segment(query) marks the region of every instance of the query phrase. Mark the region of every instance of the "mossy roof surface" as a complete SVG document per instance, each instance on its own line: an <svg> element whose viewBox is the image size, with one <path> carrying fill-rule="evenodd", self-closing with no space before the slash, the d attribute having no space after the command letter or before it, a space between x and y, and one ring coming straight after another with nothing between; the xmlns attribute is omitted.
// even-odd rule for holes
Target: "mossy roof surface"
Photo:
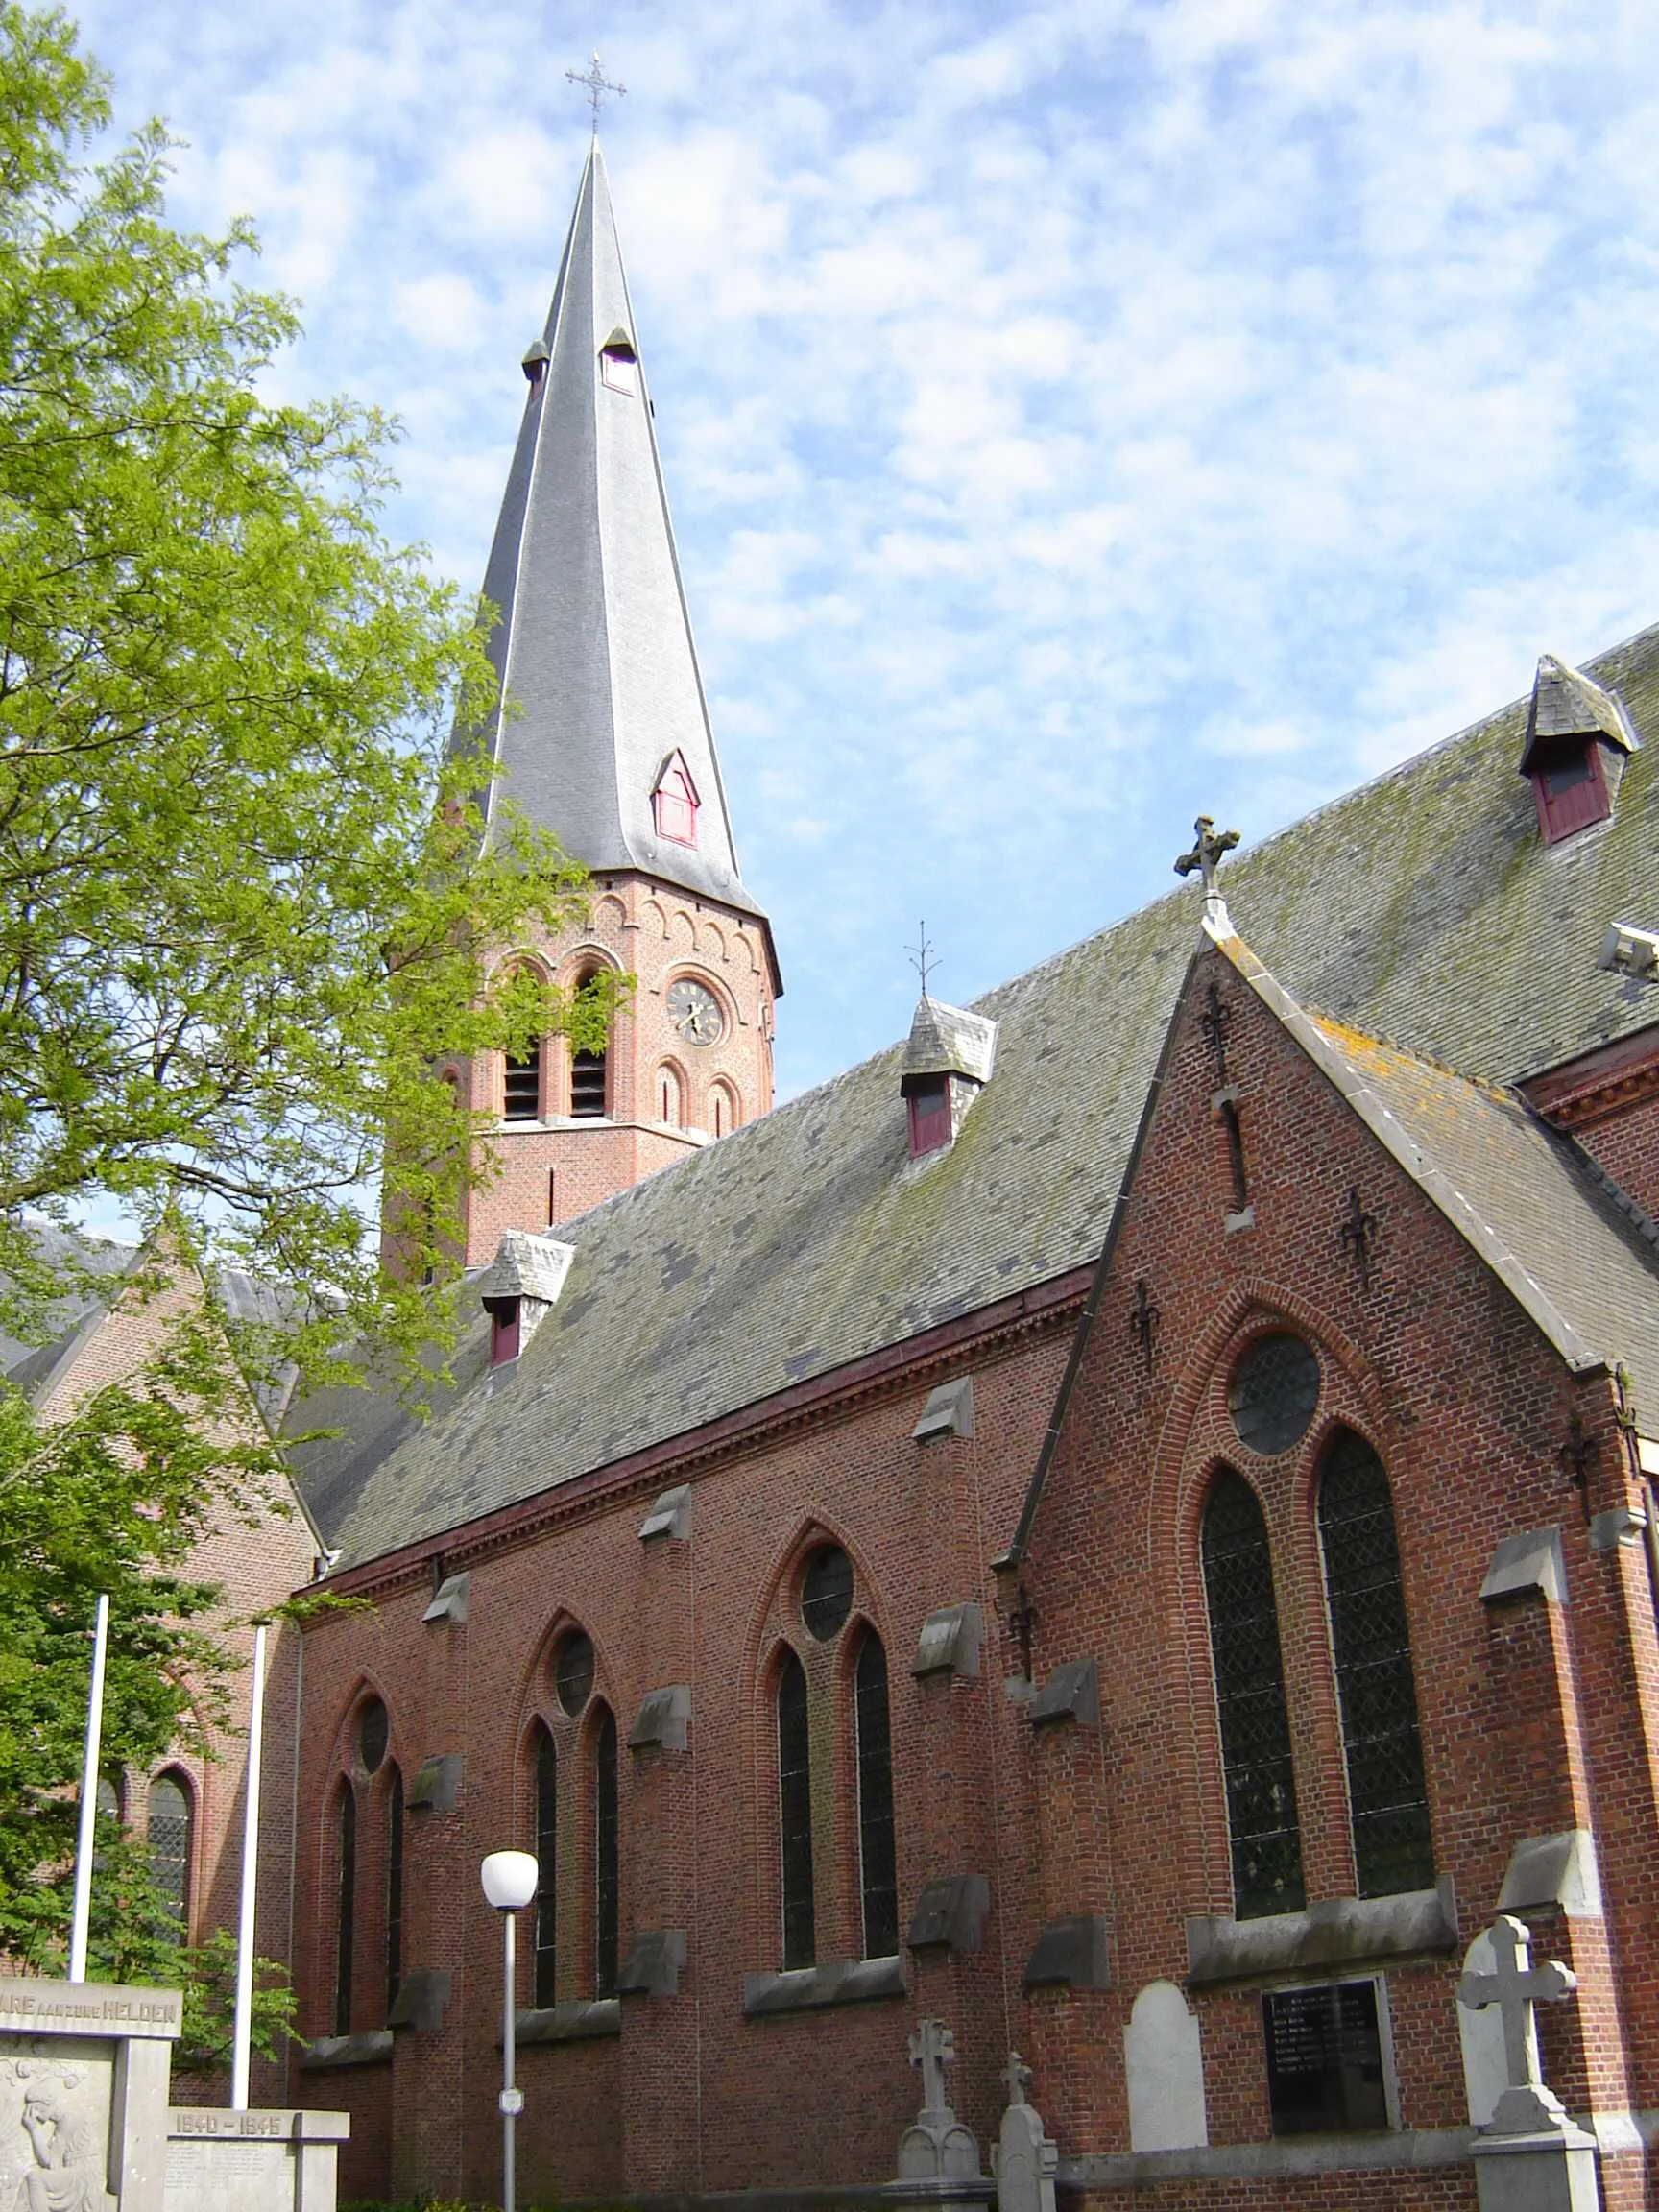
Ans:
<svg viewBox="0 0 1659 2212"><path fill-rule="evenodd" d="M338 1429L338 1437L296 1449L296 1475L315 1518L349 1564L381 1556L627 1456L1094 1259L1103 1239L1166 1028L1198 932L1199 892L1189 884L978 1000L999 1023L997 1069L951 1147L912 1165L900 1092L902 1043L590 1212L560 1232L577 1250L564 1294L506 1379L488 1375L486 1324L471 1322L456 1363L457 1383L423 1425L372 1391L337 1392L297 1408L290 1427ZM1659 1018L1659 1002L1595 964L1611 920L1651 921L1659 810L1658 742L1629 759L1613 819L1550 850L1540 844L1531 789L1517 772L1527 718L1524 700L1317 812L1228 864L1225 890L1237 928L1296 1000L1481 1077L1507 1083ZM1659 739L1659 628L1587 664L1596 680L1619 692L1640 735Z"/></svg>

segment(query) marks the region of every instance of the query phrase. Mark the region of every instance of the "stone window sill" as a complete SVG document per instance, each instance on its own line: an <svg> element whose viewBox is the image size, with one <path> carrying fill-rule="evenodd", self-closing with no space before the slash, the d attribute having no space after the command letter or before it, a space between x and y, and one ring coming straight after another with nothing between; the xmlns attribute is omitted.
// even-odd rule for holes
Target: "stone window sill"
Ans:
<svg viewBox="0 0 1659 2212"><path fill-rule="evenodd" d="M300 2062L302 2071L330 2070L385 2063L393 2057L394 2032L387 2028L346 2035L318 2038L304 2050Z"/></svg>
<svg viewBox="0 0 1659 2212"><path fill-rule="evenodd" d="M1382 1960L1448 1951L1457 1945L1458 1930L1453 1885L1448 1877L1437 1887L1369 1899L1340 1898L1319 1902L1301 1911L1241 1921L1218 1915L1196 1915L1188 1918L1189 1983L1197 1986L1323 1968L1347 1969Z"/></svg>
<svg viewBox="0 0 1659 2212"><path fill-rule="evenodd" d="M574 2001L548 2008L518 2010L516 2017L516 2042L520 2046L554 2044L619 2036L621 2030L621 2004L617 1997L586 2001ZM502 2040L498 2032L496 2045Z"/></svg>
<svg viewBox="0 0 1659 2212"><path fill-rule="evenodd" d="M906 1988L902 1959L894 1956L868 1960L831 1961L809 1968L746 1975L744 1986L744 2012L751 2017L824 2008L845 2004L905 1996Z"/></svg>

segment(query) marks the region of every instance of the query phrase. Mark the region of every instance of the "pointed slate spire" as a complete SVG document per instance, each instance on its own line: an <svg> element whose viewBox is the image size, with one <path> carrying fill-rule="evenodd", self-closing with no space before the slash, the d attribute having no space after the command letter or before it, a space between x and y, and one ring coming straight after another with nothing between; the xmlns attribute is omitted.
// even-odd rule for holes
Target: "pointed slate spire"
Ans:
<svg viewBox="0 0 1659 2212"><path fill-rule="evenodd" d="M593 873L633 868L758 916L741 879L684 593L602 156L596 139L588 157L545 332L524 357L529 393L483 589L499 614L489 648L512 710L497 712L487 735L502 772L490 794L492 809L504 791ZM654 795L679 757L696 795L691 842L660 834ZM665 826L685 830L685 808Z"/></svg>

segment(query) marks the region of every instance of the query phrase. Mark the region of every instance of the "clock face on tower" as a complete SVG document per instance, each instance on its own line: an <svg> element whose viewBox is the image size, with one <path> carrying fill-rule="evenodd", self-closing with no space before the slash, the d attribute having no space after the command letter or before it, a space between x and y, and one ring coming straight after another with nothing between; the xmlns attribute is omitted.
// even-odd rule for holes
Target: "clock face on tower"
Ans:
<svg viewBox="0 0 1659 2212"><path fill-rule="evenodd" d="M670 1019L679 1035L688 1043L700 1046L709 1046L719 1041L724 1032L724 1020L718 1001L705 986L691 978L682 976L670 985L666 1000Z"/></svg>

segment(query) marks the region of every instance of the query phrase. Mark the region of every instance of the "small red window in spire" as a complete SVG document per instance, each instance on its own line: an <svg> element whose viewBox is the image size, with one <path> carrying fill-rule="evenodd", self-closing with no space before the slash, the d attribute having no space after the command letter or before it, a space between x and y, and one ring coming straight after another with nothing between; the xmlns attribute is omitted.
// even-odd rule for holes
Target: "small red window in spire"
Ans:
<svg viewBox="0 0 1659 2212"><path fill-rule="evenodd" d="M638 357L623 332L616 331L601 349L600 364L602 381L607 388L634 397L639 396Z"/></svg>
<svg viewBox="0 0 1659 2212"><path fill-rule="evenodd" d="M696 821L700 799L682 753L676 750L665 761L653 795L653 804L656 831L660 838L692 847L697 844Z"/></svg>

